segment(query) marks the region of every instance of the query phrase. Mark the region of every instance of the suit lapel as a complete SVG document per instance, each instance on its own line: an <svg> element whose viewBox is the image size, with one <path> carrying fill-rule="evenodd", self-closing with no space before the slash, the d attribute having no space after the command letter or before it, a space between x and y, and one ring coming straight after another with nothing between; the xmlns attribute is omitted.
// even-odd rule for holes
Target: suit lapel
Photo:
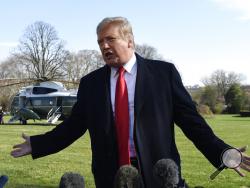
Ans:
<svg viewBox="0 0 250 188"><path fill-rule="evenodd" d="M135 96L134 102L135 112L135 118L139 114L145 101L145 99L147 96L147 84L149 80L149 75L150 75L148 70L147 69L146 65L143 58L136 54L137 62L137 75L136 79Z"/></svg>
<svg viewBox="0 0 250 188"><path fill-rule="evenodd" d="M105 113L106 123L103 124L105 131L105 133L108 133L110 130L111 126L113 126L113 114L111 101L110 90L110 66L109 68L106 64L105 67L104 76L103 82L104 80L103 87L103 91L105 92L101 92L99 93L104 93L104 95L100 97L103 97L104 106L103 109L105 109Z"/></svg>

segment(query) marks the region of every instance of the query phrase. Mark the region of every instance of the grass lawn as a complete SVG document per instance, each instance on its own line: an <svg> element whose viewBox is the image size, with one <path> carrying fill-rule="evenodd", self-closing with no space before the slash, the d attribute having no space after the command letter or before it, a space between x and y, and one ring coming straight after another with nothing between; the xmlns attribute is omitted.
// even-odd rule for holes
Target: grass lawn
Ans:
<svg viewBox="0 0 250 188"><path fill-rule="evenodd" d="M85 187L90 188L94 188L94 181L91 172L91 154L89 136L90 135L86 134L69 147L59 153L38 159L33 161L30 156L14 159L9 155L13 145L22 142L21 133L23 132L29 135L43 133L55 127L53 126L34 125L12 125L0 126L0 175L5 174L9 176L9 181L5 188L54 188L58 186L61 176L66 172L70 171L77 172L83 175L85 179ZM182 161L182 171L183 175L190 187L200 186L206 188L250 188L250 173L247 174L247 177L243 178L239 176L232 170L225 170L213 181L209 180L209 176L215 169L199 152L183 134L179 128L176 128L176 140ZM244 118L227 115L219 115L212 118L208 118L207 120L216 134L229 144L238 147L246 145L250 145L250 118ZM250 156L250 147L248 153Z"/></svg>

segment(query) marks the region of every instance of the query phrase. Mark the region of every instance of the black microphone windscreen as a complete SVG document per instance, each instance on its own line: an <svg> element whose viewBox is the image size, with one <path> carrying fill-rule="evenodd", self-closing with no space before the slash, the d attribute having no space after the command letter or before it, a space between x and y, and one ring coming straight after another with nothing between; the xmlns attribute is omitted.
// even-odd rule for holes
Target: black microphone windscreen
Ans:
<svg viewBox="0 0 250 188"><path fill-rule="evenodd" d="M59 186L59 188L82 188L86 187L84 185L84 180L83 176L79 175L81 174L70 172L66 172L61 178Z"/></svg>
<svg viewBox="0 0 250 188"><path fill-rule="evenodd" d="M5 184L6 184L8 180L8 176L4 175L1 175L0 178L0 188L3 188Z"/></svg>
<svg viewBox="0 0 250 188"><path fill-rule="evenodd" d="M171 159L160 159L155 165L153 171L153 173L159 184L164 188L170 188L177 187L177 185L179 181L179 172L178 167L175 162Z"/></svg>
<svg viewBox="0 0 250 188"><path fill-rule="evenodd" d="M139 174L137 169L134 167L130 165L124 165L120 167L116 174L114 183L114 187L117 188L142 188L143 186L142 180L140 174Z"/></svg>

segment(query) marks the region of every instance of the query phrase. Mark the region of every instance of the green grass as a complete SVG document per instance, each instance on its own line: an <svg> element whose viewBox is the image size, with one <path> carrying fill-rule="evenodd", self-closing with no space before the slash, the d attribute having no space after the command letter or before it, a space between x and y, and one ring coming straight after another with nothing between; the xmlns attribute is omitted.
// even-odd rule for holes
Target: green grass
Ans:
<svg viewBox="0 0 250 188"><path fill-rule="evenodd" d="M49 156L34 160L30 156L14 159L9 154L12 149L12 146L22 142L21 133L23 132L29 135L43 133L55 127L53 126L19 125L10 125L0 126L0 175L5 174L9 176L9 180L6 188L54 188L58 186L61 176L66 172L70 171L77 172L84 176L86 185L87 188L91 188L95 187L93 177L91 173L91 154L89 136L90 135L86 134L75 142L71 146L60 152ZM201 186L205 188L250 188L250 173L247 174L247 177L242 178L232 170L225 170L213 181L209 180L209 176L215 169L200 153L193 145L183 134L178 127L176 130L176 140L182 161L182 171L183 175L190 187ZM229 144L238 147L246 145L250 145L250 118L245 118L235 117L228 115L220 115L207 119L207 120L216 134Z"/></svg>

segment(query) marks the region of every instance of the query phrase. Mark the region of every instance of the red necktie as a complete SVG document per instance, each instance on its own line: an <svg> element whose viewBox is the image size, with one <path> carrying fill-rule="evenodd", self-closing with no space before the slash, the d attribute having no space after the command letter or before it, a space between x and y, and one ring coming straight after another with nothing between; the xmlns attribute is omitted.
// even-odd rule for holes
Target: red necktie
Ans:
<svg viewBox="0 0 250 188"><path fill-rule="evenodd" d="M125 70L122 66L120 69L119 67L119 74L116 85L115 106L115 116L116 132L118 145L119 163L120 166L128 164L130 164L129 149L129 117L128 98L128 94L126 82L124 78L124 74Z"/></svg>

